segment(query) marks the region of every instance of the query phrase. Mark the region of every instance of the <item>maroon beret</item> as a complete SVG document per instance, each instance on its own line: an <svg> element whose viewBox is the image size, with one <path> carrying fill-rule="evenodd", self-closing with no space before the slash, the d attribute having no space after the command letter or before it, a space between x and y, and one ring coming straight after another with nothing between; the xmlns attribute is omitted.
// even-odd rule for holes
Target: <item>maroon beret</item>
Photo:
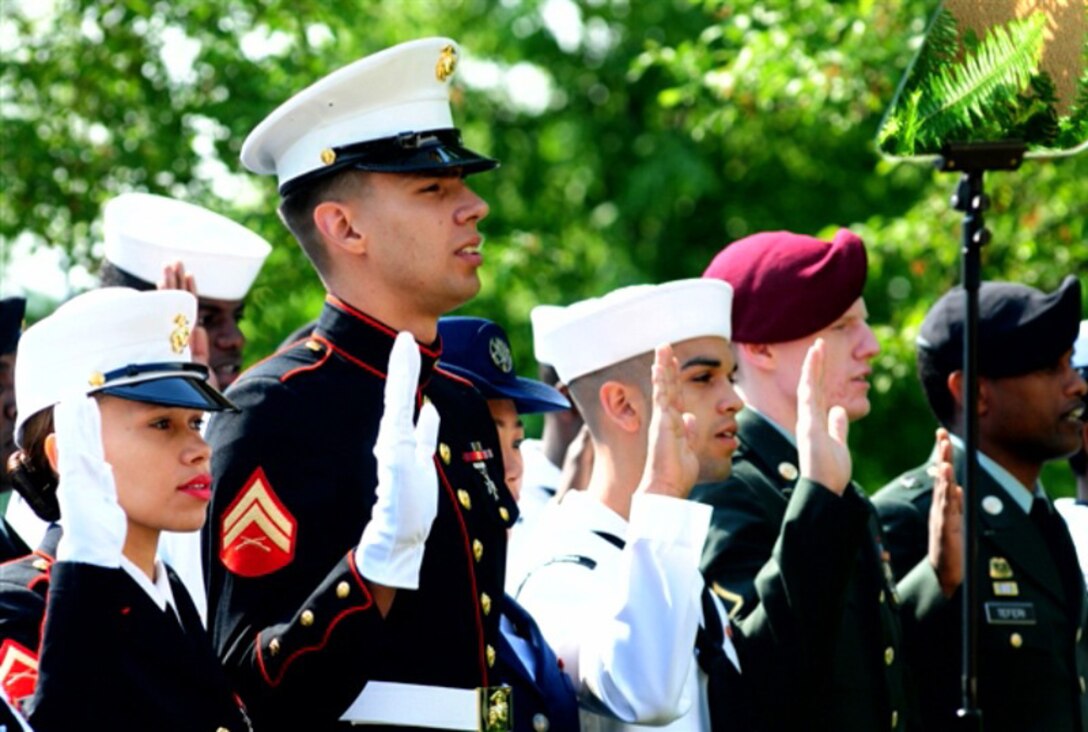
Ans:
<svg viewBox="0 0 1088 732"><path fill-rule="evenodd" d="M755 343L780 343L808 336L832 324L861 296L867 273L867 256L863 241L849 230L839 229L831 243L811 237L783 231L757 233L727 245L711 262L702 276L724 280L734 287L733 316L733 339L738 342Z"/></svg>

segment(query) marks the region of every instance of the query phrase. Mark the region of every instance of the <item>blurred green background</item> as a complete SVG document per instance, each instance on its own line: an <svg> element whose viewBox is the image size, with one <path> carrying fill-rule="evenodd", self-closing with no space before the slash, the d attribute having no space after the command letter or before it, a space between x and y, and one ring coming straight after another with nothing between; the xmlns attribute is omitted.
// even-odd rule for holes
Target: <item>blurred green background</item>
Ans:
<svg viewBox="0 0 1088 732"><path fill-rule="evenodd" d="M138 1L6 0L0 7L0 262L6 294L29 289L32 320L54 307L56 295L38 291L27 260L50 249L62 253L53 266L69 291L90 287L101 253L100 209L107 199L126 190L147 190L199 203L255 229L275 246L252 292L245 327L250 361L268 354L289 331L317 315L324 295L318 280L275 214L275 180L247 175L237 158L247 132L282 100L331 70L390 44L427 35L450 35L462 44L463 56L455 79L454 112L468 145L502 160L500 170L471 180L488 202L483 293L460 311L492 318L508 327L522 374L535 375L527 313L536 303L566 303L626 284L697 276L720 247L751 232L781 228L828 237L841 225L861 233L871 254L866 299L883 350L874 367L873 413L850 430L858 480L871 490L927 457L934 425L914 377L913 339L928 305L959 279L959 215L947 204L957 177L922 166L884 164L872 151L876 129L935 5L927 1L823 0L404 0L395 3L336 0ZM1088 155L987 175L993 241L984 251L984 276L1052 289L1071 271L1088 287ZM1070 494L1072 486L1065 463L1055 463L1044 476L1051 493Z"/></svg>

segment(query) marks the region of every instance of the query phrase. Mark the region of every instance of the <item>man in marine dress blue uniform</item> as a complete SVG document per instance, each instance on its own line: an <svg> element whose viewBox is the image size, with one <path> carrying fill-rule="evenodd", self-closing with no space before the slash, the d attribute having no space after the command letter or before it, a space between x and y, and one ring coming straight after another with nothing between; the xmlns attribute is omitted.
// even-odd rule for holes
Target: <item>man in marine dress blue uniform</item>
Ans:
<svg viewBox="0 0 1088 732"><path fill-rule="evenodd" d="M408 42L362 59L314 83L272 112L246 139L241 160L252 171L278 175L282 218L312 261L329 294L312 336L249 370L229 391L242 413L212 422L214 492L205 544L211 631L221 657L243 692L258 729L348 730L350 723L467 729L508 724L510 699L492 685L504 575L506 530L516 519L516 504L504 485L501 454L488 408L471 385L439 368L438 317L477 294L482 240L477 228L489 206L466 185L465 176L494 168L496 163L465 148L452 121L448 86L459 56L455 42L439 38ZM409 380L406 414L382 410L383 387L394 398ZM391 419L406 429L375 445L380 421ZM430 495L416 484L431 481Z"/></svg>
<svg viewBox="0 0 1088 732"><path fill-rule="evenodd" d="M978 553L978 702L986 731L1062 730L1072 732L1088 730L1088 639L1088 601L1070 535L1038 481L1044 462L1069 455L1081 445L1086 384L1070 363L1081 310L1081 289L1076 277L1068 277L1057 291L1047 294L1020 284L984 281L979 292ZM954 462L962 480L964 469L963 435L964 390L962 345L965 309L963 288L953 288L932 307L919 330L917 355L918 371L927 400L939 422L952 433L955 445ZM919 681L924 730L959 730L956 710L960 704L961 603L956 601L924 623L905 645ZM926 519L932 499L930 461L891 482L874 497L897 575L903 573L923 555L929 538Z"/></svg>

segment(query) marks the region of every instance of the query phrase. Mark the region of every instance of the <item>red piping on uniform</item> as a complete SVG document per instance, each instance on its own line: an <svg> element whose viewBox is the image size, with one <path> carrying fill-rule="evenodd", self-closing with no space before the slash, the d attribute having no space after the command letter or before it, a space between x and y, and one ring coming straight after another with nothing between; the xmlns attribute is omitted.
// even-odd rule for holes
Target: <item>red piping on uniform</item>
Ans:
<svg viewBox="0 0 1088 732"><path fill-rule="evenodd" d="M356 318L365 322L374 328L395 338L399 333L387 325L356 309L341 300L336 296L330 293L326 296L326 301L335 307ZM420 349L424 354L436 359L440 357L440 352L429 348L417 342Z"/></svg>
<svg viewBox="0 0 1088 732"><path fill-rule="evenodd" d="M302 338L292 343L276 349L275 351L254 363L239 373L238 378L268 361L272 359L280 354L286 352L309 339L307 338Z"/></svg>
<svg viewBox="0 0 1088 732"><path fill-rule="evenodd" d="M314 651L320 650L326 646L335 627L345 617L370 608L372 604L372 597L356 569L353 551L349 551L347 558L350 571L362 592L365 599L364 603L346 609L333 617L326 629L321 641L317 644L300 648L285 659L275 679L270 677L266 668L263 656L263 647L261 641L261 632L258 633L256 640L256 650L257 660L262 676L268 685L274 688L281 683L289 665L301 655Z"/></svg>
<svg viewBox="0 0 1088 732"><path fill-rule="evenodd" d="M43 573L36 576L27 584L27 589L32 590L39 584L42 582L48 583L50 579L48 575Z"/></svg>
<svg viewBox="0 0 1088 732"><path fill-rule="evenodd" d="M473 600L473 604L476 609L475 618L480 652L481 686L489 686L486 660L484 656L485 641L481 611L479 605L479 594L475 574L475 560L469 542L467 526L459 508L456 496L443 471L441 465L436 457L434 461L443 485L451 501L460 526L464 545Z"/></svg>
<svg viewBox="0 0 1088 732"><path fill-rule="evenodd" d="M372 373L382 379L386 379L386 374L372 366L357 358L330 342L326 341L330 349L354 364Z"/></svg>
<svg viewBox="0 0 1088 732"><path fill-rule="evenodd" d="M328 340L321 336L317 335L312 335L307 341L312 340L319 341L325 344L326 349L321 358L313 364L297 367L284 373L280 378L280 382L284 383L295 374L316 369L324 365L331 353L332 347Z"/></svg>

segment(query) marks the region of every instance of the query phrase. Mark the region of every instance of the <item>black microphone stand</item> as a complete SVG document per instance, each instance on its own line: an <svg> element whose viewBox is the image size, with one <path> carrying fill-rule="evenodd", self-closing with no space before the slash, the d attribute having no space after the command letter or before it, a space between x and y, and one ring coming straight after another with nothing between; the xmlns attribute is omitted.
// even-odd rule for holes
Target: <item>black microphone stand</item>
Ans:
<svg viewBox="0 0 1088 732"><path fill-rule="evenodd" d="M982 732L982 714L977 704L977 613L979 580L977 523L978 515L977 493L978 479L978 391L977 336L979 316L978 297L981 279L981 249L990 239L990 232L984 227L983 214L989 204L983 189L983 176L986 171L1017 170L1023 162L1026 146L1020 141L948 144L942 150L936 167L943 172L960 172L961 177L951 201L953 208L964 213L962 226L961 273L966 309L963 350L965 429L963 438L966 462L964 493L964 570L962 616L962 643L961 707L958 711L959 729L965 732Z"/></svg>

